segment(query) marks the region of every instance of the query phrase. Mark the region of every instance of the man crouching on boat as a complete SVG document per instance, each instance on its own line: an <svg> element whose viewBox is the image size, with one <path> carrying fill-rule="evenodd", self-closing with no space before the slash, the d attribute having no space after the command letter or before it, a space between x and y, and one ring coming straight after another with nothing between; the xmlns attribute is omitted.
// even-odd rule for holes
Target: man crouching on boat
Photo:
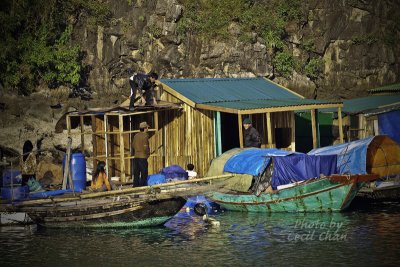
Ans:
<svg viewBox="0 0 400 267"><path fill-rule="evenodd" d="M111 182L109 180L106 174L105 169L105 163L104 161L100 161L97 166L96 170L93 176L90 189L92 190L90 191L97 192L110 191L114 189L115 189L115 185Z"/></svg>

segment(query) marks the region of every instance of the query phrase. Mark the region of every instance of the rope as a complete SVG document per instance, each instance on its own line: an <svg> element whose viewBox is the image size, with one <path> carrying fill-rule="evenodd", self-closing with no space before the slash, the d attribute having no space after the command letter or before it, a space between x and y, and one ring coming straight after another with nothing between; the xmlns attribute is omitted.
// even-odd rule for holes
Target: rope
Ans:
<svg viewBox="0 0 400 267"><path fill-rule="evenodd" d="M347 166L348 170L349 171L345 172L343 173L347 173L351 174L349 162L350 161L348 158L347 162L343 162L345 161L345 157L347 153L349 145L348 143L346 146L346 148L343 154L338 154L343 156L342 160L339 165L339 169L343 167L341 166Z"/></svg>

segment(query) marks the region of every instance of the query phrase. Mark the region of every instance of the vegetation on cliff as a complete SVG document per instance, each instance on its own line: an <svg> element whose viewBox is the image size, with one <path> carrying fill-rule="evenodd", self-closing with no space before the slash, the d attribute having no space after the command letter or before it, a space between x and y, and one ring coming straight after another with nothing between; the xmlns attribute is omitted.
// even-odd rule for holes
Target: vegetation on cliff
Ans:
<svg viewBox="0 0 400 267"><path fill-rule="evenodd" d="M59 0L5 0L0 2L0 33L3 39L0 43L0 82L4 87L15 89L21 94L28 95L41 83L45 83L49 88L61 85L77 86L81 78L82 67L80 49L79 45L71 42L72 26L75 19L82 11L89 15L89 20L95 23L106 19L109 15L109 11L102 1L94 0L71 0L67 1Z"/></svg>

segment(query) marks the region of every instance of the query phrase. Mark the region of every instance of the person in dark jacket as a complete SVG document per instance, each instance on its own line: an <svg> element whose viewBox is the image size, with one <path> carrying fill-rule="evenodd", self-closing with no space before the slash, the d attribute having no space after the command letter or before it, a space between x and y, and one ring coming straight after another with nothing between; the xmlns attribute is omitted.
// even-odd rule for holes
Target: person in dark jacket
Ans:
<svg viewBox="0 0 400 267"><path fill-rule="evenodd" d="M149 125L145 122L141 122L139 126L140 132L135 135L133 139L132 146L134 153L134 176L133 187L142 186L147 186L148 166L148 162L147 160L150 154L149 140L148 133L148 129Z"/></svg>
<svg viewBox="0 0 400 267"><path fill-rule="evenodd" d="M244 147L255 147L260 148L261 146L261 137L258 131L253 127L252 128L252 123L250 119L248 118L247 118L243 121L244 131Z"/></svg>
<svg viewBox="0 0 400 267"><path fill-rule="evenodd" d="M129 68L128 72L130 76L129 81L131 88L130 102L129 109L133 111L134 109L134 104L137 91L138 91L142 100L142 103L145 103L145 105L156 105L157 103L155 97L154 89L156 85L155 82L158 78L158 74L154 72L147 74L139 73L135 73ZM144 94L142 93L144 90Z"/></svg>

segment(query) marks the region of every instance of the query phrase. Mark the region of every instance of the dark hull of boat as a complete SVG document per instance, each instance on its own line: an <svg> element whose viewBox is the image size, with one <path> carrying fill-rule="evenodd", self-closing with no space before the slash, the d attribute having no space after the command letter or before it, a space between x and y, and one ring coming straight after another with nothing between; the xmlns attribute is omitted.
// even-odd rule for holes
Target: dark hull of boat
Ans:
<svg viewBox="0 0 400 267"><path fill-rule="evenodd" d="M381 188L362 188L357 195L358 198L376 199L379 200L399 200L400 198L400 185L395 185L397 186L393 186Z"/></svg>
<svg viewBox="0 0 400 267"><path fill-rule="evenodd" d="M44 205L36 207L27 207L23 209L35 223L41 226L55 228L62 228L66 227L79 228L85 227L96 228L130 228L145 227L161 225L171 218L182 208L185 203L185 199L178 197L174 198L140 201L141 200L123 201L117 200L103 201L97 204L85 203L65 203L59 206L50 206Z"/></svg>

